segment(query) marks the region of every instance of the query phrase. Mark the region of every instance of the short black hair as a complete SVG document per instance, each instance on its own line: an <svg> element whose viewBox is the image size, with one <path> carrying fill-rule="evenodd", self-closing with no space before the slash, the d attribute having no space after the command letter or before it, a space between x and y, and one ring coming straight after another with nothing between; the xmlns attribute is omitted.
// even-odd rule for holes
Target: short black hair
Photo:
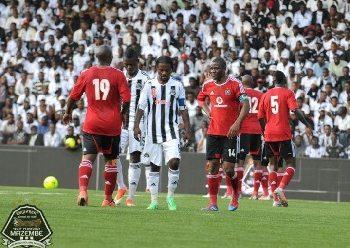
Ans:
<svg viewBox="0 0 350 248"><path fill-rule="evenodd" d="M127 59L138 60L138 54L135 50L131 48L127 48L125 52L124 53L124 59Z"/></svg>
<svg viewBox="0 0 350 248"><path fill-rule="evenodd" d="M274 75L276 79L277 83L276 81L275 84L285 84L286 82L286 78L285 74L281 71L276 71Z"/></svg>
<svg viewBox="0 0 350 248"><path fill-rule="evenodd" d="M173 59L172 61L171 57L167 56L161 56L157 58L156 63L157 68L159 66L157 65L161 63L168 64L172 67L170 68L173 69Z"/></svg>

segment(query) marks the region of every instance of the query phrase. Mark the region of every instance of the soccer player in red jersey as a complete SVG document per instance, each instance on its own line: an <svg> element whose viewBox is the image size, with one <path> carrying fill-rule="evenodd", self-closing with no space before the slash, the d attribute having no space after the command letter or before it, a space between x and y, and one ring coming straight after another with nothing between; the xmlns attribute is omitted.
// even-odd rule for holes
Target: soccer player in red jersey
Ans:
<svg viewBox="0 0 350 248"><path fill-rule="evenodd" d="M261 182L263 189L263 194L261 199L269 199L268 188L268 182L267 175L268 177L267 164L262 167L262 157L261 151L262 147L261 134L261 129L257 118L259 103L263 93L253 89L253 79L250 75L246 75L242 77L242 83L248 96L250 107L249 113L243 122L240 130L240 134L239 138L240 144L239 158L238 165L236 169L236 172L238 180L238 191L241 192L241 188L244 169L243 166L247 155L249 152L251 156L252 155L254 167L254 190L251 199L258 199L258 192Z"/></svg>
<svg viewBox="0 0 350 248"><path fill-rule="evenodd" d="M237 136L243 121L249 111L249 104L248 99L241 81L226 74L226 62L221 58L218 57L213 59L210 65L210 71L212 78L204 83L201 91L198 95L198 102L208 116L210 120L208 131L207 144L207 152L206 156L210 164L209 172L207 176L210 204L201 210L218 211L217 201L218 187L219 183L218 178L218 173L220 165L220 159L222 159L225 173L230 179L233 190L232 197L228 209L234 212L238 207L239 193L237 189L237 176L235 173L234 166L236 162L237 152ZM210 97L210 108L205 102L206 97Z"/></svg>
<svg viewBox="0 0 350 248"><path fill-rule="evenodd" d="M293 177L295 172L295 146L292 140L292 136L289 122L290 118L290 111L294 112L297 117L307 128L308 135L311 135L311 127L304 117L302 113L299 109L294 94L290 89L286 88L287 79L282 71L276 71L273 77L273 82L275 87L269 90L262 96L259 107L258 118L266 144L265 148L266 156L269 160L270 166L270 173L269 178L272 193L273 191L274 201L273 206L281 206L288 207L288 202L284 195L284 190ZM277 182L277 172L281 172L282 168L278 166L278 162L282 157L285 161L286 165L286 169L282 179L279 185L271 182Z"/></svg>
<svg viewBox="0 0 350 248"><path fill-rule="evenodd" d="M72 119L72 110L74 103L80 99L83 93L86 94L88 105L86 117L83 127L83 157L78 170L79 180L79 194L77 202L79 206L88 206L88 200L87 189L92 171L92 166L99 152L103 153L105 161L105 169L104 173L105 183L105 197L102 206L116 206L112 198L112 194L115 188L117 173L117 168L115 162L119 155L119 146L122 123L125 123L125 115L129 108L129 104L131 97L130 90L123 72L110 66L113 57L111 47L105 45L101 45L96 54L98 61L98 65L82 72L68 98L66 110L63 120L63 124L68 124Z"/></svg>

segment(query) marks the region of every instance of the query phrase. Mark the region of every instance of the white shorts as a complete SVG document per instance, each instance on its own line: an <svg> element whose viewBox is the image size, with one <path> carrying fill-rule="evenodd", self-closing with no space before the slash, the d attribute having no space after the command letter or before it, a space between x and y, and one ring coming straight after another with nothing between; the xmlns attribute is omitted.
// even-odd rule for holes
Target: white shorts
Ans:
<svg viewBox="0 0 350 248"><path fill-rule="evenodd" d="M151 143L146 143L143 150L141 157L141 163L148 165L152 163L158 166L162 166L162 155L164 152L164 160L166 165L170 159L175 158L181 159L180 148L180 144L179 140L175 139L172 140L157 144Z"/></svg>
<svg viewBox="0 0 350 248"><path fill-rule="evenodd" d="M128 154L132 153L136 151L142 152L143 149L145 136L144 133L142 133L140 142L139 140L138 142L134 137L134 133L133 130L130 130L122 129L122 131L120 139L120 151L123 153L127 152L125 150L127 146L128 148Z"/></svg>

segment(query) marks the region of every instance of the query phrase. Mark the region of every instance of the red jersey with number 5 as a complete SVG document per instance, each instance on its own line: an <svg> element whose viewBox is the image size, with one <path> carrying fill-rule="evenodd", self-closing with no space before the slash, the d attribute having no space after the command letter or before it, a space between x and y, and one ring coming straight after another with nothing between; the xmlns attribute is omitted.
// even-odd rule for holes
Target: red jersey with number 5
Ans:
<svg viewBox="0 0 350 248"><path fill-rule="evenodd" d="M244 88L240 80L229 76L226 82L222 84L217 84L215 80L210 80L204 83L202 87L202 91L198 95L197 97L199 104L203 104L206 97L210 98L211 117L207 133L213 135L227 136L229 130L239 116L240 107L240 103L239 98L242 94L246 94Z"/></svg>
<svg viewBox="0 0 350 248"><path fill-rule="evenodd" d="M290 112L298 108L294 93L289 89L281 87L277 87L269 90L263 95L260 102L259 109L258 118L267 120L266 121L265 131L264 135L265 141L271 142L275 142L288 140L292 139L291 129L290 128Z"/></svg>
<svg viewBox="0 0 350 248"><path fill-rule="evenodd" d="M121 109L121 102L130 102L131 94L124 74L119 70L109 66L107 67L98 67L94 66L89 69L82 72L70 94L70 99L79 100L84 92L85 92L87 98L88 104L86 117L83 126L83 131L87 133L108 136L116 136L121 134L121 127L122 125L120 117Z"/></svg>
<svg viewBox="0 0 350 248"><path fill-rule="evenodd" d="M244 120L241 126L240 133L249 134L261 134L261 128L259 124L257 114L258 114L259 104L261 97L264 94L256 90L249 88L245 88L245 91L248 97L249 102L250 106L250 110L249 113Z"/></svg>

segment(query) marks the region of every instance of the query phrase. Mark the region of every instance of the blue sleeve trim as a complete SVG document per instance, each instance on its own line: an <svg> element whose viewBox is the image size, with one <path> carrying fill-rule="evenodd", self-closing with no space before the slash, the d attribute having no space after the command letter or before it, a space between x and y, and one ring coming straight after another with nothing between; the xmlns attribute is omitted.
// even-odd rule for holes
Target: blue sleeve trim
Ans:
<svg viewBox="0 0 350 248"><path fill-rule="evenodd" d="M185 106L185 99L183 98L179 99L178 100L179 106Z"/></svg>
<svg viewBox="0 0 350 248"><path fill-rule="evenodd" d="M240 95L238 99L240 103L241 102L242 102L248 99L248 98L247 94L243 94L241 95Z"/></svg>

